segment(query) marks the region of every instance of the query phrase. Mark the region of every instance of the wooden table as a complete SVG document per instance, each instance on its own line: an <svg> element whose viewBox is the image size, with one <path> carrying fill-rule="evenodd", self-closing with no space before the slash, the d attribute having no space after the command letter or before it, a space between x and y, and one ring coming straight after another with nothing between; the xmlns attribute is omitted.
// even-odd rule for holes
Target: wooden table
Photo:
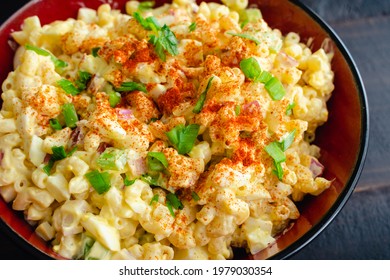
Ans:
<svg viewBox="0 0 390 280"><path fill-rule="evenodd" d="M302 0L328 22L335 30L349 49L359 69L367 91L370 113L370 140L368 154L365 166L355 191L341 212L324 232L291 259L390 259L390 111L390 47L390 0L364 0L360 1L338 0ZM0 259L31 259L32 257L0 233ZM4 21L11 13L28 0L13 0L11 4L1 3L0 22ZM7 10L6 5L12 6Z"/></svg>

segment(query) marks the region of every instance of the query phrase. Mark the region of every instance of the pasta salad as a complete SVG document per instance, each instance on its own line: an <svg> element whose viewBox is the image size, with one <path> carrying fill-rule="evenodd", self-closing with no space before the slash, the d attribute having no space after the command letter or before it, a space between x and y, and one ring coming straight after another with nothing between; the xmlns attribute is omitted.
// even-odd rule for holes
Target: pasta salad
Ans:
<svg viewBox="0 0 390 280"><path fill-rule="evenodd" d="M25 19L22 29L11 34L19 46L14 57L14 69L2 84L2 107L0 113L0 196L17 211L22 211L27 222L34 226L37 234L52 245L53 250L63 257L71 259L234 259L234 248L242 248L253 255L272 244L300 215L296 203L307 195L318 195L332 184L322 176L324 167L319 161L320 149L312 143L317 128L328 119L327 101L333 90L332 53L321 48L314 51L294 31L284 34L268 25L258 8L248 7L247 0L224 0L220 3L197 3L193 0L175 0L156 8L153 2L127 1L124 14L104 3L96 10L81 7L77 17L42 25L36 16Z"/></svg>

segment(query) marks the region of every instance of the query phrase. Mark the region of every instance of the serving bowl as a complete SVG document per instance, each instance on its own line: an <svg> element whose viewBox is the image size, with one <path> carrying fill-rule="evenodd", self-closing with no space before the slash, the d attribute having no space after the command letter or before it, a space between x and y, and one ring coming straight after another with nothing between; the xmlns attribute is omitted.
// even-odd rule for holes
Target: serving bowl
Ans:
<svg viewBox="0 0 390 280"><path fill-rule="evenodd" d="M303 42L311 41L311 46L313 50L320 48L323 42L327 42L327 48L331 48L334 52L332 63L332 68L335 74L334 84L335 89L331 98L328 102L329 116L328 122L317 130L315 144L321 148L321 161L325 167L324 175L325 179L332 180L332 186L318 196L308 196L298 205L301 215L284 233L277 238L275 243L253 256L237 253L236 258L263 259L284 259L291 256L310 242L326 228L341 210L351 195L358 181L364 162L367 150L369 129L367 100L363 84L356 66L351 56L345 46L335 32L315 13L297 1L273 0L248 1L261 9L264 18L271 27L280 29L283 34L293 31L299 34ZM18 30L26 17L36 15L40 18L42 25L57 20L64 20L70 17L76 17L78 9L84 6L95 9L104 2L110 3L114 9L124 9L126 0L105 1L97 0L73 0L62 2L60 6L56 0L41 0L30 2L11 17L0 28L0 44L1 56L0 81L3 81L12 69L12 65L15 46L10 37L10 32ZM52 251L51 246L41 239L34 233L34 229L24 220L22 213L15 211L0 198L0 221L1 231L6 233L19 244L27 249L37 258L49 258L60 259L63 258ZM157 6L164 1L156 1Z"/></svg>

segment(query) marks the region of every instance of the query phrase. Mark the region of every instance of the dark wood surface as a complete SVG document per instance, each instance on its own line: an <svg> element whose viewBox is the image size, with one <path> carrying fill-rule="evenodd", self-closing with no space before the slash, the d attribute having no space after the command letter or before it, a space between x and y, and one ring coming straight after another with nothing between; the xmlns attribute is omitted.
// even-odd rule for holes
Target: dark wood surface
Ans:
<svg viewBox="0 0 390 280"><path fill-rule="evenodd" d="M365 165L358 184L353 194L341 212L327 228L315 239L295 255L291 259L358 259L369 260L390 259L390 111L390 0L321 0L301 0L326 20L337 33L349 50L357 65L364 82L367 93L370 112L370 139L368 153ZM29 255L9 238L0 232L0 259L32 259L34 256ZM28 1L25 0L13 0L11 4L2 2L0 10L0 22L4 21L18 8Z"/></svg>

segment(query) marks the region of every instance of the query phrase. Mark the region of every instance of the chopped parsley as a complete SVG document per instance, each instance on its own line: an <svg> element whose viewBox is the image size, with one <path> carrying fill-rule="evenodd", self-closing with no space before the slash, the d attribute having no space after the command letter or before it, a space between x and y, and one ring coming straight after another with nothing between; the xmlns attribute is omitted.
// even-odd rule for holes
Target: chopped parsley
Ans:
<svg viewBox="0 0 390 280"><path fill-rule="evenodd" d="M192 149L194 145L198 135L200 127L198 124L191 124L187 126L182 125L178 125L168 132L166 134L170 142L177 150L179 154L185 154L189 153Z"/></svg>
<svg viewBox="0 0 390 280"><path fill-rule="evenodd" d="M162 171L168 168L168 162L163 152L148 152L147 157L147 161L148 169L152 171Z"/></svg>
<svg viewBox="0 0 390 280"><path fill-rule="evenodd" d="M175 35L165 23L162 28L155 17L143 18L141 14L136 12L132 15L137 21L145 30L151 31L155 34L150 35L149 43L153 44L156 53L162 61L166 61L166 56L165 51L174 56L179 54L178 47L178 43L177 39Z"/></svg>

